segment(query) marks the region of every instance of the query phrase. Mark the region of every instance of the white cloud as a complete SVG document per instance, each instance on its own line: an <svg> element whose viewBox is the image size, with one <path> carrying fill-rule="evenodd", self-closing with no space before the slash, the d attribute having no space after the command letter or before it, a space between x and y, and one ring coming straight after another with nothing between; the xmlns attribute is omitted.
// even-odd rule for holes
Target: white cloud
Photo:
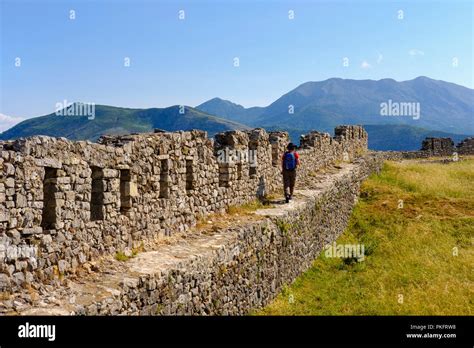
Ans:
<svg viewBox="0 0 474 348"><path fill-rule="evenodd" d="M408 52L409 55L412 56L420 55L424 55L424 52L420 50L416 49L410 49Z"/></svg>
<svg viewBox="0 0 474 348"><path fill-rule="evenodd" d="M5 115L0 113L0 132L2 132L12 127L18 123L24 120L24 118L20 117L16 117Z"/></svg>
<svg viewBox="0 0 474 348"><path fill-rule="evenodd" d="M378 56L377 60L377 64L380 64L381 63L383 59L383 55L379 53Z"/></svg>
<svg viewBox="0 0 474 348"><path fill-rule="evenodd" d="M364 60L361 64L361 68L363 69L367 69L371 67L371 66L368 62Z"/></svg>

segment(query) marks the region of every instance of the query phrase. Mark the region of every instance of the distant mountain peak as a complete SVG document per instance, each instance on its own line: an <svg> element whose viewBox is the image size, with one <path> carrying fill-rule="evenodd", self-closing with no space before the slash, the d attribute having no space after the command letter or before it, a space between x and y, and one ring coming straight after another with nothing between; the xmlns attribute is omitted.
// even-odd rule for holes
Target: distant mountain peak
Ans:
<svg viewBox="0 0 474 348"><path fill-rule="evenodd" d="M474 133L473 109L474 105L474 90L460 85L430 78L426 76L419 76L410 80L397 81L391 78L384 78L379 80L363 79L365 80L345 79L337 77L319 81L306 81L282 96L266 107L260 108L255 112L250 108L241 108L228 101L210 102L202 104L196 108L211 114L220 116L253 126L275 127L283 129L294 129L331 131L337 124L398 124L454 133ZM399 103L418 103L421 111L420 118L415 120L413 115L399 115L395 117L385 117L381 115L381 104L390 100Z"/></svg>
<svg viewBox="0 0 474 348"><path fill-rule="evenodd" d="M221 104L234 107L245 109L242 105L238 104L228 100L223 99L218 97L215 97L197 106L197 108L204 106L202 105L217 104Z"/></svg>
<svg viewBox="0 0 474 348"><path fill-rule="evenodd" d="M428 80L435 81L435 80L430 78L426 76L424 76L422 75L417 77L413 80Z"/></svg>
<svg viewBox="0 0 474 348"><path fill-rule="evenodd" d="M250 108L246 108L239 104L221 98L215 97L195 107L198 110L217 116L221 117L238 122L244 122L241 118L243 116L247 117L258 116L262 108L256 107Z"/></svg>

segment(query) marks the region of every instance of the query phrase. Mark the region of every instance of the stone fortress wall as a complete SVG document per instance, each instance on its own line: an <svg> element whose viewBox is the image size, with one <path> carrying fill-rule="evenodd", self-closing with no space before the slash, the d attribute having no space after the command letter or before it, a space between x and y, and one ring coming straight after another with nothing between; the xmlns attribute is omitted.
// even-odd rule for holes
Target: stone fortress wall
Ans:
<svg viewBox="0 0 474 348"><path fill-rule="evenodd" d="M358 198L361 183L370 174L379 171L385 161L381 152L367 154L348 163L339 163L327 171L323 170L307 179L301 178L305 184L298 190L296 200L290 204L275 204L257 210L252 214L252 218L204 233L193 233L173 243L162 244L150 251L140 252L134 257L124 262L109 259L88 276L70 280L65 291L58 292L48 286L45 292L55 300L44 304L36 303L30 307L21 303L14 306L20 315L233 315L244 315L266 305L300 274L309 268L325 246L334 241L345 229Z"/></svg>
<svg viewBox="0 0 474 348"><path fill-rule="evenodd" d="M417 151L385 151L384 155L386 159L396 160L405 159L427 158L431 157L444 156L453 157L456 155L474 155L474 138L468 137L456 145L451 138L438 138L428 137L423 140L421 149Z"/></svg>
<svg viewBox="0 0 474 348"><path fill-rule="evenodd" d="M38 136L0 143L0 291L13 290L17 287L38 281L43 282L54 277L75 271L79 265L98 256L131 249L146 239L169 236L174 232L185 232L202 217L214 212L223 212L230 206L242 204L281 189L280 161L289 138L286 132L267 132L261 128L248 131L233 131L217 134L214 139L208 139L205 131L194 131L169 133L161 132L120 136L103 136L97 144L84 141L72 142L65 139ZM313 132L301 137L301 165L299 175L306 176L331 163L353 160L367 151L367 134L361 126L338 126L333 137L326 133Z"/></svg>

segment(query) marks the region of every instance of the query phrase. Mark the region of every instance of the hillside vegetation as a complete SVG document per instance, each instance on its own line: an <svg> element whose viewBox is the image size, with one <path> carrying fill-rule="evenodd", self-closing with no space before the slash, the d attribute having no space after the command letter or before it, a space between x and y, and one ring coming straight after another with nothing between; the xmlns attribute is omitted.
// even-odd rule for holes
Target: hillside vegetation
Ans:
<svg viewBox="0 0 474 348"><path fill-rule="evenodd" d="M352 215L349 226L336 244L364 244L366 258L360 262L349 259L327 258L323 252L310 269L289 286L269 305L257 313L265 315L474 315L474 244L474 157L468 160L449 164L408 161L399 163L387 162L379 176L373 175L363 185L360 199Z"/></svg>
<svg viewBox="0 0 474 348"><path fill-rule="evenodd" d="M28 119L0 134L0 140L7 140L36 135L45 135L57 137L65 137L71 140L88 140L95 141L102 135L120 135L132 133L151 132L155 127L169 131L200 129L207 131L210 137L216 133L236 129L248 129L248 127L238 123L213 116L186 106L183 114L178 105L166 108L135 109L95 105L95 118L89 119L85 116L59 116L54 114Z"/></svg>

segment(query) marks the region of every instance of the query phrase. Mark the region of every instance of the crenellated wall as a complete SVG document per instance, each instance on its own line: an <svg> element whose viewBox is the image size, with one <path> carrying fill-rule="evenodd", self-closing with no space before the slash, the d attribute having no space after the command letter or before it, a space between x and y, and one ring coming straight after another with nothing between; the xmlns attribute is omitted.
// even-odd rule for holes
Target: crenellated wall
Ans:
<svg viewBox="0 0 474 348"><path fill-rule="evenodd" d="M269 303L282 289L310 267L324 247L337 239L347 226L353 207L357 201L360 185L367 176L380 170L384 161L382 153L370 153L349 163L341 163L336 171L317 174L317 184L309 179L294 204L269 206L254 212L254 218L206 234L197 234L174 243L164 244L151 251L143 252L125 262L110 262L98 268L92 277L82 277L70 280L67 290L53 292L56 302L40 306L36 303L24 306L15 313L22 315L228 315L244 315Z"/></svg>
<svg viewBox="0 0 474 348"><path fill-rule="evenodd" d="M464 155L473 155L474 153L474 138L472 137L470 137L465 139L457 145L457 150L459 154Z"/></svg>
<svg viewBox="0 0 474 348"><path fill-rule="evenodd" d="M438 138L428 137L422 142L422 146L421 151L429 152L433 155L452 155L456 150L454 143L451 138Z"/></svg>
<svg viewBox="0 0 474 348"><path fill-rule="evenodd" d="M470 137L463 140L455 146L451 138L438 138L428 137L423 140L421 149L417 151L384 151L383 156L388 160L416 159L420 158L439 157L439 156L448 157L455 159L459 155L474 155L474 138Z"/></svg>
<svg viewBox="0 0 474 348"><path fill-rule="evenodd" d="M112 254L118 251L129 250L145 239L169 236L174 232L187 231L202 216L215 212L221 212L233 205L238 205L281 189L280 161L289 137L285 132L266 133L262 128L249 131L233 131L217 134L215 139L208 139L206 132L198 131L168 133L161 132L101 138L97 144L83 141L72 142L65 139L40 136L1 143L0 174L0 291L11 290L26 283L49 280L60 274L74 272L79 265L102 254ZM367 134L361 126L340 126L335 129L335 137L315 132L302 138L301 165L298 175L305 176L330 163L357 158L367 150Z"/></svg>

